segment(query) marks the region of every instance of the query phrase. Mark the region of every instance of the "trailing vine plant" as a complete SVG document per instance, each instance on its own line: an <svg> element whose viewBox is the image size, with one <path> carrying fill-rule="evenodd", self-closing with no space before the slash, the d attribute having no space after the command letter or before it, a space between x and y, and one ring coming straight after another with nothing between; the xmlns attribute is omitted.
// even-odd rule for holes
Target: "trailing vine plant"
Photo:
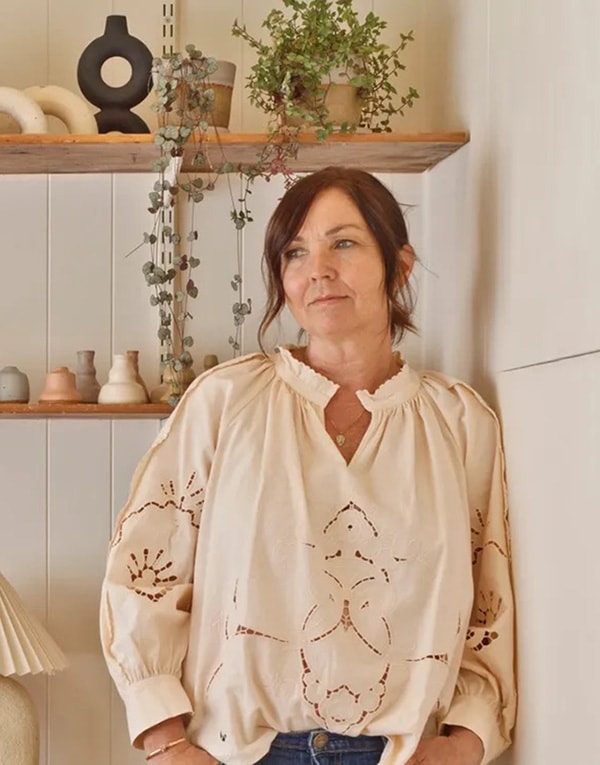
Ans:
<svg viewBox="0 0 600 765"><path fill-rule="evenodd" d="M220 161L215 163L210 155L207 137L211 127L215 96L209 79L219 66L214 58L206 57L192 45L187 45L184 53L175 53L153 60L152 73L156 100L152 107L157 112L159 125L155 135L155 142L160 148L160 155L152 167L158 176L149 194L148 210L152 216L152 225L134 251L144 246L148 247L149 256L142 267L145 282L151 289L150 304L158 309L159 328L157 332L161 345L161 364L163 381L168 380L170 385L169 403L175 406L193 375L192 366L194 361L191 350L195 342L188 329L189 320L193 318L190 304L199 294L195 276L201 262L194 251L200 235L195 223L196 206L216 187L219 176L233 172L235 168L227 162L215 128ZM242 324L252 308L251 299L244 300L241 261L241 230L251 219L244 196L236 201L229 182L229 193L232 207L231 216L238 231L236 269L230 285L236 294L232 308L234 331L229 341L235 356L240 353ZM185 233L180 232L177 217L178 207L184 200L190 204L189 226ZM191 147L191 173L181 173L185 147ZM204 175L194 174L195 168Z"/></svg>

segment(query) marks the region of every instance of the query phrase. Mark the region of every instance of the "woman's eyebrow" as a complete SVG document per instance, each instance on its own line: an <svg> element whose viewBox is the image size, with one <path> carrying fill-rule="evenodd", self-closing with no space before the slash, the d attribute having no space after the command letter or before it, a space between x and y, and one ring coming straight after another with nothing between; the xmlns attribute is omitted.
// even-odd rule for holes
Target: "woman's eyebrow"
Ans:
<svg viewBox="0 0 600 765"><path fill-rule="evenodd" d="M331 236L336 234L345 229L351 228L356 229L360 231L364 230L364 226L354 223L344 223L335 226L325 232L325 236ZM305 241L304 237L297 235L292 241L292 243Z"/></svg>

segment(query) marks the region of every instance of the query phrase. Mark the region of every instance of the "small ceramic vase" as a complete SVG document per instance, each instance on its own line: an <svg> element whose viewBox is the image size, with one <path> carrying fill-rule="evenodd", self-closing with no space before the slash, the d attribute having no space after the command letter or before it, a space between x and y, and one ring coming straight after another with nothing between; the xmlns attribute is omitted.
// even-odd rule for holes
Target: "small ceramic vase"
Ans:
<svg viewBox="0 0 600 765"><path fill-rule="evenodd" d="M28 377L15 366L5 366L0 372L0 402L28 403L30 394Z"/></svg>
<svg viewBox="0 0 600 765"><path fill-rule="evenodd" d="M82 401L86 403L97 403L100 389L100 385L96 377L96 369L94 365L94 359L95 351L91 350L79 350L77 355L76 385L81 395Z"/></svg>
<svg viewBox="0 0 600 765"><path fill-rule="evenodd" d="M44 389L39 399L39 403L76 403L81 402L81 395L76 386L76 376L65 366L56 368L47 374Z"/></svg>
<svg viewBox="0 0 600 765"><path fill-rule="evenodd" d="M135 372L136 378L136 382L142 386L145 392L146 396L146 401L149 402L150 400L150 395L147 387L139 372L139 350L126 350L126 355L133 367Z"/></svg>
<svg viewBox="0 0 600 765"><path fill-rule="evenodd" d="M195 378L195 372L191 366L185 366L180 371L176 371L172 366L169 365L164 368L162 375L162 384L151 391L151 401L154 403L169 403L169 399L172 397L180 398Z"/></svg>
<svg viewBox="0 0 600 765"><path fill-rule="evenodd" d="M125 354L114 354L113 359L113 364L109 373L109 381L101 387L98 399L99 404L146 404L146 394L143 387L136 380L136 374L133 366Z"/></svg>
<svg viewBox="0 0 600 765"><path fill-rule="evenodd" d="M204 370L206 371L218 365L219 364L218 357L214 354L208 354L204 356L203 363Z"/></svg>

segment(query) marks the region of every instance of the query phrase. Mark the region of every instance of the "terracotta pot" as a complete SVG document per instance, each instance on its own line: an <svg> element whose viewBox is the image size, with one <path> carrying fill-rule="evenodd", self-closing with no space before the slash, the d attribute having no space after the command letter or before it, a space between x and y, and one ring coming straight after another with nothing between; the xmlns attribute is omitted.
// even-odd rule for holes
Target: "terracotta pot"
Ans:
<svg viewBox="0 0 600 765"><path fill-rule="evenodd" d="M80 393L76 387L76 376L65 366L56 368L47 374L44 389L39 399L39 403L76 403L81 402L82 398Z"/></svg>

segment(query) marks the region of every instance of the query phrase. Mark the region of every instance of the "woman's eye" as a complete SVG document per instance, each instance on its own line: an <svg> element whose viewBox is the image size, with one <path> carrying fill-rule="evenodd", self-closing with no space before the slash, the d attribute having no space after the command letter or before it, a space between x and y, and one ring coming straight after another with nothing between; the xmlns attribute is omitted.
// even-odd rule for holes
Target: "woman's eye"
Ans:
<svg viewBox="0 0 600 765"><path fill-rule="evenodd" d="M300 248L292 248L284 252L284 256L283 256L285 260L292 260L297 258L301 256L304 252L304 250Z"/></svg>
<svg viewBox="0 0 600 765"><path fill-rule="evenodd" d="M338 239L340 240L336 240L335 245L334 245L336 249L345 249L353 246L356 243L352 240L348 239Z"/></svg>

